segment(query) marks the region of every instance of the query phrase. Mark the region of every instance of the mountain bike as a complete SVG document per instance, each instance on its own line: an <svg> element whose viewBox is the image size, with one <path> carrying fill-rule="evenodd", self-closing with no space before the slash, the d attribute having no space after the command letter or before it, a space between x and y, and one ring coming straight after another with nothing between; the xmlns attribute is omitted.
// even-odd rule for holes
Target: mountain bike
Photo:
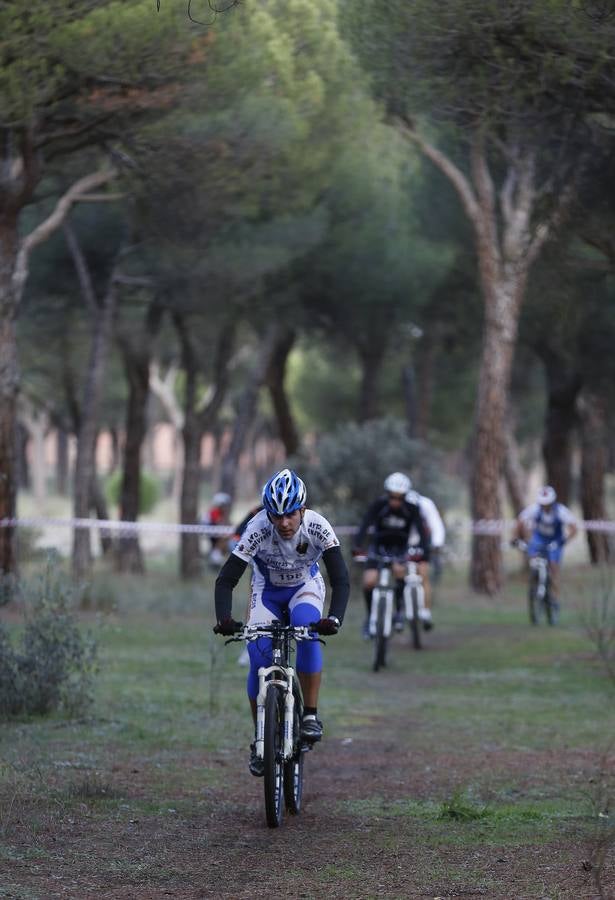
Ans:
<svg viewBox="0 0 615 900"><path fill-rule="evenodd" d="M423 619L423 612L425 608L424 599L425 595L422 577L418 569L418 562L422 559L423 553L410 550L407 557L407 569L404 588L404 601L405 615L410 627L412 638L412 646L418 650L422 648L421 626Z"/></svg>
<svg viewBox="0 0 615 900"><path fill-rule="evenodd" d="M529 568L528 605L529 616L531 624L536 625L544 617L550 626L556 624L557 612L557 605L550 596L550 577L548 553L546 549L540 549L528 559ZM518 540L515 545L520 551L527 553L528 546L525 541Z"/></svg>
<svg viewBox="0 0 615 900"><path fill-rule="evenodd" d="M394 557L383 555L373 555L368 558L378 561L378 582L372 590L370 613L368 623L369 636L373 638L374 646L373 671L377 672L381 667L385 667L387 663L388 642L392 632L393 616L395 605L395 585L391 565L398 560ZM363 555L357 555L355 561L365 563L368 557Z"/></svg>
<svg viewBox="0 0 615 900"><path fill-rule="evenodd" d="M304 754L312 748L313 744L300 738L303 715L303 699L296 671L290 664L295 642L303 640L323 640L314 636L308 626L291 626L277 620L268 625L246 625L238 635L227 640L226 644L239 641L253 642L265 637L272 641L272 665L258 669L259 687L257 698L256 755L264 761L264 791L266 820L269 827L280 827L285 807L290 814L299 814L302 803L304 779Z"/></svg>

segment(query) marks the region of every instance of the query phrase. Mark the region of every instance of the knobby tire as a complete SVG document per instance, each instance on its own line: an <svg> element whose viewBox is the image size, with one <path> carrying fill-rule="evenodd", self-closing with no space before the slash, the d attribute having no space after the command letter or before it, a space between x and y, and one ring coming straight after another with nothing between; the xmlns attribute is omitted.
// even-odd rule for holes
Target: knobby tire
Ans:
<svg viewBox="0 0 615 900"><path fill-rule="evenodd" d="M267 690L265 703L264 742L264 786L266 819L269 827L279 827L282 821L284 805L284 774L283 751L284 711L283 695L279 688L271 685Z"/></svg>
<svg viewBox="0 0 615 900"><path fill-rule="evenodd" d="M299 691L295 685L293 690L295 701L294 709L293 742L294 752L292 758L284 763L284 794L286 809L293 815L300 814L303 790L303 770L305 754L301 749L301 742L300 733L303 714L303 702Z"/></svg>
<svg viewBox="0 0 615 900"><path fill-rule="evenodd" d="M373 671L376 672L382 667L386 666L387 638L384 633L386 609L386 599L379 590L377 601L376 634L374 640L374 656Z"/></svg>
<svg viewBox="0 0 615 900"><path fill-rule="evenodd" d="M420 650L422 646L421 637L421 621L419 618L419 612L418 593L416 588L412 586L411 591L412 619L410 623L410 627L412 636L412 645L415 650Z"/></svg>

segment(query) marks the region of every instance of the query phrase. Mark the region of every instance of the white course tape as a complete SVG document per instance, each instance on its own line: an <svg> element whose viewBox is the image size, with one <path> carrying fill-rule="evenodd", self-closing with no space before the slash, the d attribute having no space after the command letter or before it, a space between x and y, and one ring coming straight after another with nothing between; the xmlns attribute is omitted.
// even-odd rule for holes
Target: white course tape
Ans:
<svg viewBox="0 0 615 900"><path fill-rule="evenodd" d="M225 525L189 524L112 520L104 520L93 518L64 518L26 517L0 519L0 527L47 527L96 528L104 530L127 532L152 532L176 534L185 533L220 536L232 535L236 533L233 526ZM468 531L477 535L500 535L515 524L516 519L483 520L466 521L460 530L458 525L450 530L455 531ZM615 521L607 520L587 520L577 523L587 531L615 533ZM359 527L347 525L334 526L335 533L340 535L357 533Z"/></svg>

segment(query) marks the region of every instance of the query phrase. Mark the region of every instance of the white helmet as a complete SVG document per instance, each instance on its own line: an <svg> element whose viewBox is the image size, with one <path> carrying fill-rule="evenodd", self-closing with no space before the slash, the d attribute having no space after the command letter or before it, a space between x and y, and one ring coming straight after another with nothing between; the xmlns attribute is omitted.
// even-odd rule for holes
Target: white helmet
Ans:
<svg viewBox="0 0 615 900"><path fill-rule="evenodd" d="M555 490L552 486L546 485L541 488L538 493L537 500L539 505L550 505L556 501L557 495Z"/></svg>
<svg viewBox="0 0 615 900"><path fill-rule="evenodd" d="M418 506L420 503L420 498L419 493L413 490L409 490L405 497L406 502L409 504Z"/></svg>
<svg viewBox="0 0 615 900"><path fill-rule="evenodd" d="M397 494L405 495L410 490L411 484L410 479L404 474L400 472L394 472L387 477L384 482L384 487L387 492Z"/></svg>
<svg viewBox="0 0 615 900"><path fill-rule="evenodd" d="M213 495L212 502L215 506L229 505L231 501L231 498L229 494L224 492L219 492Z"/></svg>

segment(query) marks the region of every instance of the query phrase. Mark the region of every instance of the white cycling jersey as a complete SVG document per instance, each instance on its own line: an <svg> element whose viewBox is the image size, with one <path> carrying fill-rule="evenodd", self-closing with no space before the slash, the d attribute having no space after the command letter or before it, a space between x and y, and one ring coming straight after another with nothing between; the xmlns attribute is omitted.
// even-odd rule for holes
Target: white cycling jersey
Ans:
<svg viewBox="0 0 615 900"><path fill-rule="evenodd" d="M518 517L522 522L532 528L542 537L546 539L553 538L557 536L562 525L576 525L576 519L573 513L564 504L555 503L549 511L536 502L523 509Z"/></svg>
<svg viewBox="0 0 615 900"><path fill-rule="evenodd" d="M324 517L312 510L305 509L300 527L290 540L284 541L268 518L265 509L258 512L248 523L238 544L232 552L245 562L252 566L252 579L254 587L292 588L301 585L319 573L318 562L324 551L340 545L331 525Z"/></svg>
<svg viewBox="0 0 615 900"><path fill-rule="evenodd" d="M420 512L430 532L430 543L432 548L437 549L443 547L445 540L445 526L434 501L430 498L422 495L418 495ZM409 542L410 546L419 544L419 535L414 527L410 533Z"/></svg>

